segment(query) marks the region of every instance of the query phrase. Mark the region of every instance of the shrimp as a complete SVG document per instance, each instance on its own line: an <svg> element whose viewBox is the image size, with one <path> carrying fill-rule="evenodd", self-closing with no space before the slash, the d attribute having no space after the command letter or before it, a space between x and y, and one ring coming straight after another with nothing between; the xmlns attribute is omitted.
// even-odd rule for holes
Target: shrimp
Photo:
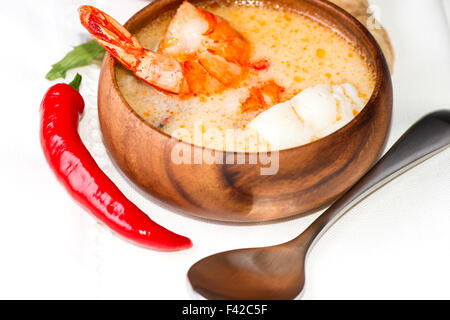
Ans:
<svg viewBox="0 0 450 320"><path fill-rule="evenodd" d="M244 77L248 71L250 48L248 41L239 33L231 27L226 20L202 9L197 8L185 0L180 6L170 23L167 31L156 52L144 48L136 38L114 19L98 9L91 6L83 6L79 8L80 20L83 26L90 32L94 39L122 64L133 72L138 78L159 89L184 96L195 95L209 95L235 85Z"/></svg>
<svg viewBox="0 0 450 320"><path fill-rule="evenodd" d="M79 8L80 20L84 27L90 32L94 39L122 64L127 68L134 72L137 77L154 86L169 92L178 93L183 93L188 92L188 86L185 78L182 64L174 59L159 53L143 48L139 41L121 25L111 17L105 13L91 6L83 6Z"/></svg>
<svg viewBox="0 0 450 320"><path fill-rule="evenodd" d="M272 106L283 101L284 99L285 88L279 85L273 80L270 80L259 85L252 87L249 92L249 96L247 98L242 104L240 109L242 113L251 113L255 116L271 107Z"/></svg>

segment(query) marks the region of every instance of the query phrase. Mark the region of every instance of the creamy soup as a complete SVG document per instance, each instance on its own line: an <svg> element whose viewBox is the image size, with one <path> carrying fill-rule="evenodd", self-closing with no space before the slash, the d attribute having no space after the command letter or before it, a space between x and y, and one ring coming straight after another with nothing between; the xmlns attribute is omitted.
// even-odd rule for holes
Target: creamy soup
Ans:
<svg viewBox="0 0 450 320"><path fill-rule="evenodd" d="M279 8L244 5L221 5L203 8L225 19L248 40L251 46L250 61L254 66L238 87L207 96L195 96L187 98L181 98L176 95L164 93L138 79L123 67L118 67L116 74L120 91L133 109L150 124L164 132L187 142L215 149L230 151L258 151L284 149L312 141L332 132L348 122L349 117L344 123L338 107L343 103L336 97L340 92L344 98L352 102L349 110L353 110L351 117L355 116L367 102L374 88L375 78L373 71L358 49L330 28L299 13ZM296 99L302 103L315 100L309 97L328 95L336 98L336 107L338 111L328 126L316 130L310 129L304 139L278 144L270 140L270 135L264 134L266 130L280 132L276 127L271 128L272 113L281 108L258 110L247 107L252 100L253 89L268 84L282 89L279 98L280 102L288 101L300 94L303 98ZM145 48L156 49L164 35L173 12L161 16L141 29L136 35ZM306 126L305 122L311 112L303 110L304 117L302 125ZM287 127L279 124L280 129ZM351 109L351 105L360 106Z"/></svg>

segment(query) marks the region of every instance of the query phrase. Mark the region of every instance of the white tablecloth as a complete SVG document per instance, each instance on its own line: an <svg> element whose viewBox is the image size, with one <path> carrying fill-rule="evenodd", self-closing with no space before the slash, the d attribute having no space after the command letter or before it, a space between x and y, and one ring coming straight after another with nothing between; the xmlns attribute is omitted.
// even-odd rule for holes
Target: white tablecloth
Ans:
<svg viewBox="0 0 450 320"><path fill-rule="evenodd" d="M77 205L57 182L44 160L38 140L39 115L38 111L41 98L50 84L44 77L51 64L57 61L73 46L89 37L77 21L76 8L82 4L92 4L108 12L122 22L149 2L145 0L109 0L87 1L65 0L21 0L3 2L0 14L0 27L2 31L0 88L2 99L0 127L0 201L1 209L0 236L0 298L134 298L183 299L191 297L186 280L186 270L198 259L219 251L242 247L268 245L289 240L303 230L319 213L305 218L261 225L239 225L205 222L162 209L135 190L106 157L97 123L95 106L98 66L92 66L78 70L85 76L81 91L87 102L87 110L81 124L82 138L101 166L125 194L156 221L179 233L190 236L195 245L191 250L174 253L155 252L135 246L116 237ZM369 197L338 221L320 240L309 257L304 299L341 298L450 298L450 155L450 150L446 150L400 177ZM393 123L388 142L388 147L415 121L427 112L444 107L450 108L450 35L441 0L373 0L381 19L392 38L397 58L393 79L395 95Z"/></svg>

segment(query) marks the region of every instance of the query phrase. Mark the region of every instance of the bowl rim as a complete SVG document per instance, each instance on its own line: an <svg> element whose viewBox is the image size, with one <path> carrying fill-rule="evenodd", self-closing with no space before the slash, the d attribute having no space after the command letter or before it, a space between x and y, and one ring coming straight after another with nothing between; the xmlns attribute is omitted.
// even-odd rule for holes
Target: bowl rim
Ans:
<svg viewBox="0 0 450 320"><path fill-rule="evenodd" d="M349 13L335 4L327 0L294 0L301 2L308 2L325 9L328 12L343 18L339 23L346 26L364 37L370 47L364 50L368 52L373 51L373 71L375 74L375 84L373 90L369 99L361 111L350 121L345 125L337 130L321 138L302 145L280 150L260 151L245 152L239 151L230 151L215 149L190 143L174 137L162 131L151 124L141 117L129 104L121 92L116 79L116 66L118 63L108 52L105 55L102 68L110 74L113 87L119 97L122 104L127 107L128 111L136 117L139 121L162 137L193 148L198 148L205 150L216 152L222 152L228 155L258 155L261 153L271 153L276 152L280 154L287 153L296 150L306 149L315 144L322 143L326 140L330 140L340 135L345 131L352 127L370 111L369 109L376 107L376 99L377 99L386 76L387 63L380 47L375 39L365 26ZM154 0L131 16L124 25L126 29L137 20L152 7L162 3L165 0ZM307 16L310 18L330 28L331 28L318 18ZM263 2L276 3L276 0L263 0ZM352 21L354 25L348 24L346 20ZM182 2L179 0L175 0L171 3ZM210 0L200 0L200 2L207 2ZM387 73L390 76L389 70Z"/></svg>

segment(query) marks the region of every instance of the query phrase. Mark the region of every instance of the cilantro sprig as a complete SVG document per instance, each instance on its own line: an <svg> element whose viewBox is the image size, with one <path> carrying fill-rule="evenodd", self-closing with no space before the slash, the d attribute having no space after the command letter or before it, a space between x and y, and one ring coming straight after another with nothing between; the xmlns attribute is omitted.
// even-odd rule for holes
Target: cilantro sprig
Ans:
<svg viewBox="0 0 450 320"><path fill-rule="evenodd" d="M83 44L76 46L60 61L53 65L51 70L47 73L46 78L49 80L54 80L60 78L65 78L66 72L70 69L83 66L88 64L96 59L101 59L105 53L105 51L95 40L91 40Z"/></svg>

